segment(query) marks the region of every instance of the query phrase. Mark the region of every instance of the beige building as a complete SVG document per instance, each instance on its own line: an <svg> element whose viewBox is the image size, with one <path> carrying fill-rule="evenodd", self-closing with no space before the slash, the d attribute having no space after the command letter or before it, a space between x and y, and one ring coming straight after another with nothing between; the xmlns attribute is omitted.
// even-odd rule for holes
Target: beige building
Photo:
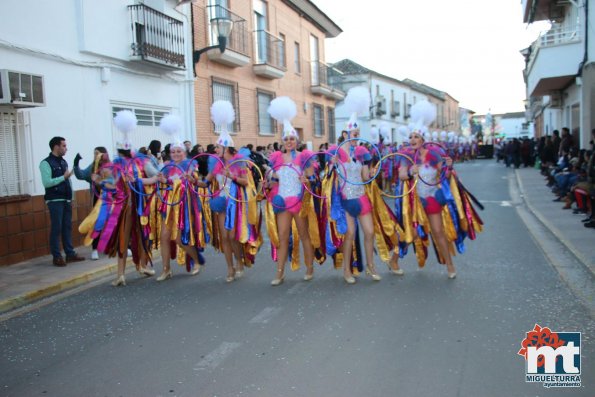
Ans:
<svg viewBox="0 0 595 397"><path fill-rule="evenodd" d="M344 93L331 87L328 79L330 70L325 63L325 38L334 38L343 31L312 2L308 0L198 0L193 3L194 46L196 51L218 43L212 28L212 19L218 17L230 18L234 24L225 52L221 54L217 48L203 53L195 67L197 77L195 83L196 140L203 145L215 142L217 136L210 118L210 107L215 100L230 100L236 111L236 120L230 127L236 147L248 144L263 145L281 140L281 126L269 117L267 109L271 100L280 96L289 96L297 105L297 116L292 122L303 141L317 149L320 144L328 141L329 131L334 131L334 118L335 101L344 98Z"/></svg>

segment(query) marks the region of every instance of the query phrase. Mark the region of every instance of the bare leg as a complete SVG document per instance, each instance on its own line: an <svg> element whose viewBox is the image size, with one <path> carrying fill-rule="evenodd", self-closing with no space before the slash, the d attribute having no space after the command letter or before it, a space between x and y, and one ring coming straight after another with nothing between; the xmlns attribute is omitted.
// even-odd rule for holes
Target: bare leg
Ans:
<svg viewBox="0 0 595 397"><path fill-rule="evenodd" d="M308 223L307 218L301 218L299 214L295 214L292 218L296 220L296 224L302 245L304 253L305 263L307 269L306 276L307 280L311 279L314 271L313 265L314 255L314 251L309 234Z"/></svg>
<svg viewBox="0 0 595 397"><path fill-rule="evenodd" d="M275 278L272 283L274 285L280 284L279 280L283 280L285 266L288 256L289 242L289 238L291 231L291 223L293 218L291 212L285 211L276 215L279 239L277 266L277 273Z"/></svg>
<svg viewBox="0 0 595 397"><path fill-rule="evenodd" d="M455 274L455 268L453 263L452 258L448 249L448 242L444 230L442 222L442 217L440 213L436 214L428 214L432 235L438 246L438 249L445 261L449 275Z"/></svg>
<svg viewBox="0 0 595 397"><path fill-rule="evenodd" d="M220 233L221 237L221 244L225 258L227 266L227 276L226 281L233 281L233 279L235 272L233 265L233 254L231 244L230 236L228 231L225 227L225 213L216 213Z"/></svg>
<svg viewBox="0 0 595 397"><path fill-rule="evenodd" d="M374 255L373 251L374 247L374 229L372 217L370 213L358 217L364 234L364 245L366 257L366 265L367 267L366 272L371 275L374 280L378 281L382 278L377 274L374 263Z"/></svg>
<svg viewBox="0 0 595 397"><path fill-rule="evenodd" d="M353 284L355 281L352 274L350 265L353 245L355 233L355 222L354 218L350 215L346 213L347 227L347 231L344 237L342 246L343 262L343 271L345 280L350 284Z"/></svg>
<svg viewBox="0 0 595 397"><path fill-rule="evenodd" d="M244 271L244 265L243 258L244 258L242 246L241 245L234 237L235 232L233 231L229 231L229 238L232 244L232 249L236 258L236 265L237 263L236 269L239 273Z"/></svg>

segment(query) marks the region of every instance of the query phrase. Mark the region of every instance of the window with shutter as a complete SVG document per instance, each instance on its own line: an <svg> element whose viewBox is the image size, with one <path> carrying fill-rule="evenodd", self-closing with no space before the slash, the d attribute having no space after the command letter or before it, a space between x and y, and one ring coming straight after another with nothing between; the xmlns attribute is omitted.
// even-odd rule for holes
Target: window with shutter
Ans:
<svg viewBox="0 0 595 397"><path fill-rule="evenodd" d="M20 149L17 125L17 117L16 112L8 111L1 111L0 116L0 197L4 197L24 194L22 187L22 171L19 160L20 158Z"/></svg>

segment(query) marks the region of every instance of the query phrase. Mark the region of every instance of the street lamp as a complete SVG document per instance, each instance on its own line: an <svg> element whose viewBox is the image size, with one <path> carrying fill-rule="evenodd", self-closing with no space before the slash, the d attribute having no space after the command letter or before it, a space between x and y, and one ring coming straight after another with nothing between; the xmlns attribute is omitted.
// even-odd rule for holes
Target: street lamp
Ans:
<svg viewBox="0 0 595 397"><path fill-rule="evenodd" d="M218 37L218 44L207 47L193 52L193 62L195 66L199 61L201 54L212 49L218 48L222 54L224 52L227 44L227 40L232 30L233 26L233 22L230 18L224 17L211 18L210 23L213 34L213 37ZM196 69L195 74L196 76Z"/></svg>

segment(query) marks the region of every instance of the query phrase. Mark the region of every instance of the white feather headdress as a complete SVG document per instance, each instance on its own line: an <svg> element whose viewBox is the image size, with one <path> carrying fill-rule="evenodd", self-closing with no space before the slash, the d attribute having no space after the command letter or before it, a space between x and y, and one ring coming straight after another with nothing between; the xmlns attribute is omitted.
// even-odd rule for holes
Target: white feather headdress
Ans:
<svg viewBox="0 0 595 397"><path fill-rule="evenodd" d="M113 120L116 127L122 134L122 140L117 142L116 145L117 149L122 150L132 150L132 145L130 141L129 134L136 128L137 124L137 119L134 113L129 110L122 110L117 113Z"/></svg>
<svg viewBox="0 0 595 397"><path fill-rule="evenodd" d="M219 100L214 102L211 108L211 119L215 125L215 129L220 132L217 144L224 147L234 147L234 142L227 129L228 124L232 123L235 119L235 111L232 104L229 101Z"/></svg>
<svg viewBox="0 0 595 397"><path fill-rule="evenodd" d="M298 139L299 137L297 132L291 124L291 120L297 115L297 108L295 102L290 98L286 96L282 96L274 99L270 104L267 111L273 119L274 118L278 122L283 123L283 139L292 136Z"/></svg>
<svg viewBox="0 0 595 397"><path fill-rule="evenodd" d="M160 124L160 129L171 137L170 148L177 147L185 149L185 147L182 139L180 133L182 129L182 121L180 117L176 115L172 114L168 114L161 119Z"/></svg>
<svg viewBox="0 0 595 397"><path fill-rule="evenodd" d="M351 115L349 120L346 125L346 130L350 132L360 128L357 117L364 114L369 111L371 101L369 92L364 86L358 86L350 89L349 90L345 99L345 105L346 109Z"/></svg>
<svg viewBox="0 0 595 397"><path fill-rule="evenodd" d="M412 121L415 125L415 130L420 130L424 127L428 127L436 119L437 111L435 105L426 100L422 100L413 105L410 113Z"/></svg>

